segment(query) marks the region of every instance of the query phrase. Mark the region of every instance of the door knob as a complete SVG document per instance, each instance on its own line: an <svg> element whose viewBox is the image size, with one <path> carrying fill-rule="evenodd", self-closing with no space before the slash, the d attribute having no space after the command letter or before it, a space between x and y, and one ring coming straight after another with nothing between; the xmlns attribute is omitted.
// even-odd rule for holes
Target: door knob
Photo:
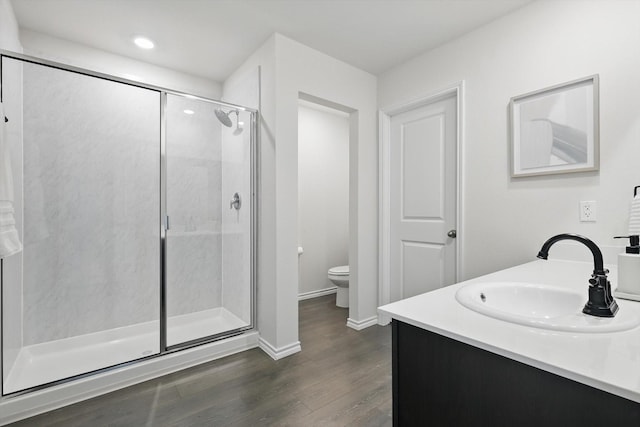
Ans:
<svg viewBox="0 0 640 427"><path fill-rule="evenodd" d="M451 230L447 233L448 238L449 237L452 238L456 238L457 236L457 230L453 229Z"/></svg>

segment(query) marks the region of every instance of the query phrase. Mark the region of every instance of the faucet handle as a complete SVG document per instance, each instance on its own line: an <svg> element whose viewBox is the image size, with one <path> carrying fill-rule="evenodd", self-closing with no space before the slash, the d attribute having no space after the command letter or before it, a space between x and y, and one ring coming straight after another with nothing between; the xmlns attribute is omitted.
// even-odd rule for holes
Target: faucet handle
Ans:
<svg viewBox="0 0 640 427"><path fill-rule="evenodd" d="M596 279L599 277L603 277L607 278L608 273L610 272L609 269L604 269L599 271L595 270L593 272L591 275L592 278Z"/></svg>
<svg viewBox="0 0 640 427"><path fill-rule="evenodd" d="M588 281L591 285L604 285L608 283L607 273L609 273L609 269L602 270L604 274L596 274L596 272L593 273Z"/></svg>

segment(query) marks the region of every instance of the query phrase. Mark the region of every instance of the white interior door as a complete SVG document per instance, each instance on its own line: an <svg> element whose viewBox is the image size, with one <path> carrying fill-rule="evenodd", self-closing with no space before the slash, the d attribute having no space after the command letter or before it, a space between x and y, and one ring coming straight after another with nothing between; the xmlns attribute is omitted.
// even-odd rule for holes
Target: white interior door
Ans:
<svg viewBox="0 0 640 427"><path fill-rule="evenodd" d="M391 117L390 142L390 302L406 298L454 283L456 279L456 241L455 237L456 221L457 158L456 149L457 136L456 97L451 96Z"/></svg>

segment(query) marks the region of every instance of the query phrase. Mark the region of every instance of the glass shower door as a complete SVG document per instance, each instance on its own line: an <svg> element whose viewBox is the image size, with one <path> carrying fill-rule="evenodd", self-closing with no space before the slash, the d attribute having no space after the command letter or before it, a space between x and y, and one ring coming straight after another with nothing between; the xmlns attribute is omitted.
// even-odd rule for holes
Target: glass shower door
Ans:
<svg viewBox="0 0 640 427"><path fill-rule="evenodd" d="M89 75L2 56L2 87L6 114L13 127L9 134L18 159L13 166L16 216L24 250L3 260L2 303L3 394L9 394L159 353L160 263L160 92Z"/></svg>
<svg viewBox="0 0 640 427"><path fill-rule="evenodd" d="M251 239L252 228L251 165L252 118L250 113L211 101L167 93L165 110L166 124L166 200L167 222L165 258L166 266L165 288L167 348L188 345L221 337L251 327L252 320Z"/></svg>

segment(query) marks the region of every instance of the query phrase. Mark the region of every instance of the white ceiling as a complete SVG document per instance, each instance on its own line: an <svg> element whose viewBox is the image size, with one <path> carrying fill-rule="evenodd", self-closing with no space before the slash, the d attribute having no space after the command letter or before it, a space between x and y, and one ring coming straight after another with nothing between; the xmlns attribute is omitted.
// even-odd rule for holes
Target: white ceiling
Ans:
<svg viewBox="0 0 640 427"><path fill-rule="evenodd" d="M275 31L371 73L378 74L413 57L483 25L524 5L533 0L11 0L21 28L44 33L136 59L222 82ZM134 35L145 35L155 41L157 47L151 51L141 51L130 42Z"/></svg>

